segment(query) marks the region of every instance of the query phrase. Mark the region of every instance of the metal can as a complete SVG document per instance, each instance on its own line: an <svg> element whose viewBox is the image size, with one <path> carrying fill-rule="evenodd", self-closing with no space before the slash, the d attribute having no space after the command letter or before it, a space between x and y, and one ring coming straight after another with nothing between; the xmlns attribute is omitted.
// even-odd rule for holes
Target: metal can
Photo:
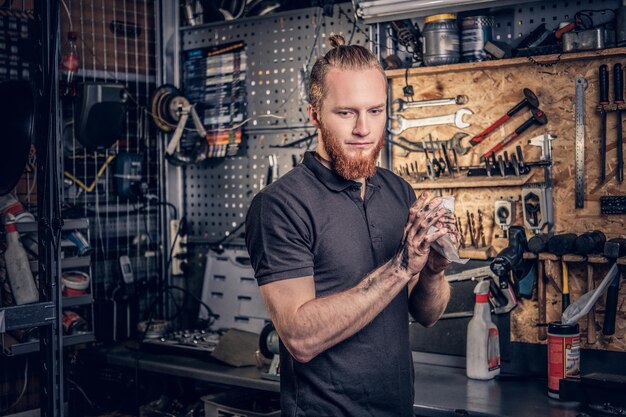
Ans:
<svg viewBox="0 0 626 417"><path fill-rule="evenodd" d="M492 39L492 28L494 24L494 18L489 16L470 16L462 19L461 26L461 48L463 61L468 62L482 61L487 58L487 54L483 49L486 43Z"/></svg>
<svg viewBox="0 0 626 417"><path fill-rule="evenodd" d="M73 311L65 310L67 311L63 311L62 324L65 334L68 335L83 333L87 332L89 327L87 321Z"/></svg>
<svg viewBox="0 0 626 417"><path fill-rule="evenodd" d="M559 380L567 378L580 378L580 337L578 324L563 324L559 322L553 322L548 324L548 397L559 399Z"/></svg>
<svg viewBox="0 0 626 417"><path fill-rule="evenodd" d="M449 14L439 14L426 17L423 32L424 43L423 41L424 64L428 66L432 66L457 63L460 61L460 49L458 28L455 14L447 13Z"/></svg>

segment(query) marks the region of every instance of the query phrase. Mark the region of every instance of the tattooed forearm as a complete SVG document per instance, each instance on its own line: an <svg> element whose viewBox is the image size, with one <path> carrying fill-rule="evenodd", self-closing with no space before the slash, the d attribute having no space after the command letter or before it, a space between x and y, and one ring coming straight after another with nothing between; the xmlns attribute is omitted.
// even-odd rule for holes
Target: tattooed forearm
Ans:
<svg viewBox="0 0 626 417"><path fill-rule="evenodd" d="M375 282L375 281L374 277L370 275L366 277L363 283L363 290L366 291L370 290L373 286Z"/></svg>
<svg viewBox="0 0 626 417"><path fill-rule="evenodd" d="M407 270L409 265L409 249L407 244L405 243L403 246L400 264L400 268L403 270Z"/></svg>

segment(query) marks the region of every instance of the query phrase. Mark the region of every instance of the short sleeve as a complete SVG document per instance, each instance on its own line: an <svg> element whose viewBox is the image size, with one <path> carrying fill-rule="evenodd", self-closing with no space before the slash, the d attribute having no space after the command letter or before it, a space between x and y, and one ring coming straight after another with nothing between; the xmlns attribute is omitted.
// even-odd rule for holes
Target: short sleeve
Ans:
<svg viewBox="0 0 626 417"><path fill-rule="evenodd" d="M311 228L305 221L305 209L298 210L297 203L293 201L289 202L267 192L263 192L254 197L249 209L246 220L246 246L250 256L252 266L259 285L280 280L308 276L312 276L314 271L313 262Z"/></svg>

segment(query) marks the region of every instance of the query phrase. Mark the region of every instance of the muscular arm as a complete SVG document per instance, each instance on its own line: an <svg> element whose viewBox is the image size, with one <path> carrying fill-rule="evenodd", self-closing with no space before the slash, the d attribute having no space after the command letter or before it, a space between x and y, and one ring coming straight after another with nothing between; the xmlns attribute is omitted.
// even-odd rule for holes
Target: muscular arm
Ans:
<svg viewBox="0 0 626 417"><path fill-rule="evenodd" d="M426 201L427 195L420 196L410 210L401 247L397 255L388 262L371 272L353 288L324 297L316 298L314 283L314 278L309 276L272 282L259 287L271 318L283 343L295 359L302 362L309 361L320 353L355 334L376 317L405 286L414 277L421 271L427 261L430 244L448 231L444 228L432 234L427 233L430 227L442 218L446 211L439 209L440 200Z"/></svg>
<svg viewBox="0 0 626 417"><path fill-rule="evenodd" d="M425 327L430 327L435 324L445 310L450 298L450 287L444 276L444 272L433 273L428 267L425 267L420 274L419 280L410 287L409 300L409 306L410 312L414 319Z"/></svg>
<svg viewBox="0 0 626 417"><path fill-rule="evenodd" d="M277 281L261 286L260 289L273 322L284 344L297 361L306 362L325 350L355 334L377 316L404 287L410 277L409 272L390 261L367 275L355 288L316 299L313 276Z"/></svg>
<svg viewBox="0 0 626 417"><path fill-rule="evenodd" d="M449 266L450 261L434 251L430 251L428 257L427 261L418 278L410 281L409 288L409 306L410 312L414 319L426 327L430 327L436 323L444 312L450 299L450 286L444 275L445 269ZM456 220L451 213L442 218L435 226L439 228L448 230L451 239L458 249L460 238L460 234L456 227Z"/></svg>

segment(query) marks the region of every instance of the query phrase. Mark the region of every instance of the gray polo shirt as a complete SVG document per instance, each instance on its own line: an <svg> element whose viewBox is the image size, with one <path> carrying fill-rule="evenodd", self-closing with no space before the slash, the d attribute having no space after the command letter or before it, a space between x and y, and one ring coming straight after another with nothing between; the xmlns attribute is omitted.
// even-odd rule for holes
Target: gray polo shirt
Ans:
<svg viewBox="0 0 626 417"><path fill-rule="evenodd" d="M246 221L246 243L259 286L278 280L310 276L314 277L317 298L353 287L370 272L393 257L399 248L410 207L416 194L404 180L387 170L378 168L374 176L367 179L365 200L360 199L360 183L346 180L326 168L308 151L303 163L257 194L251 204ZM404 290L369 324L356 334L319 355L307 363L296 362L281 343L281 404L283 416L339 417L344 416L412 416L413 390L413 370L408 337L408 291Z"/></svg>

